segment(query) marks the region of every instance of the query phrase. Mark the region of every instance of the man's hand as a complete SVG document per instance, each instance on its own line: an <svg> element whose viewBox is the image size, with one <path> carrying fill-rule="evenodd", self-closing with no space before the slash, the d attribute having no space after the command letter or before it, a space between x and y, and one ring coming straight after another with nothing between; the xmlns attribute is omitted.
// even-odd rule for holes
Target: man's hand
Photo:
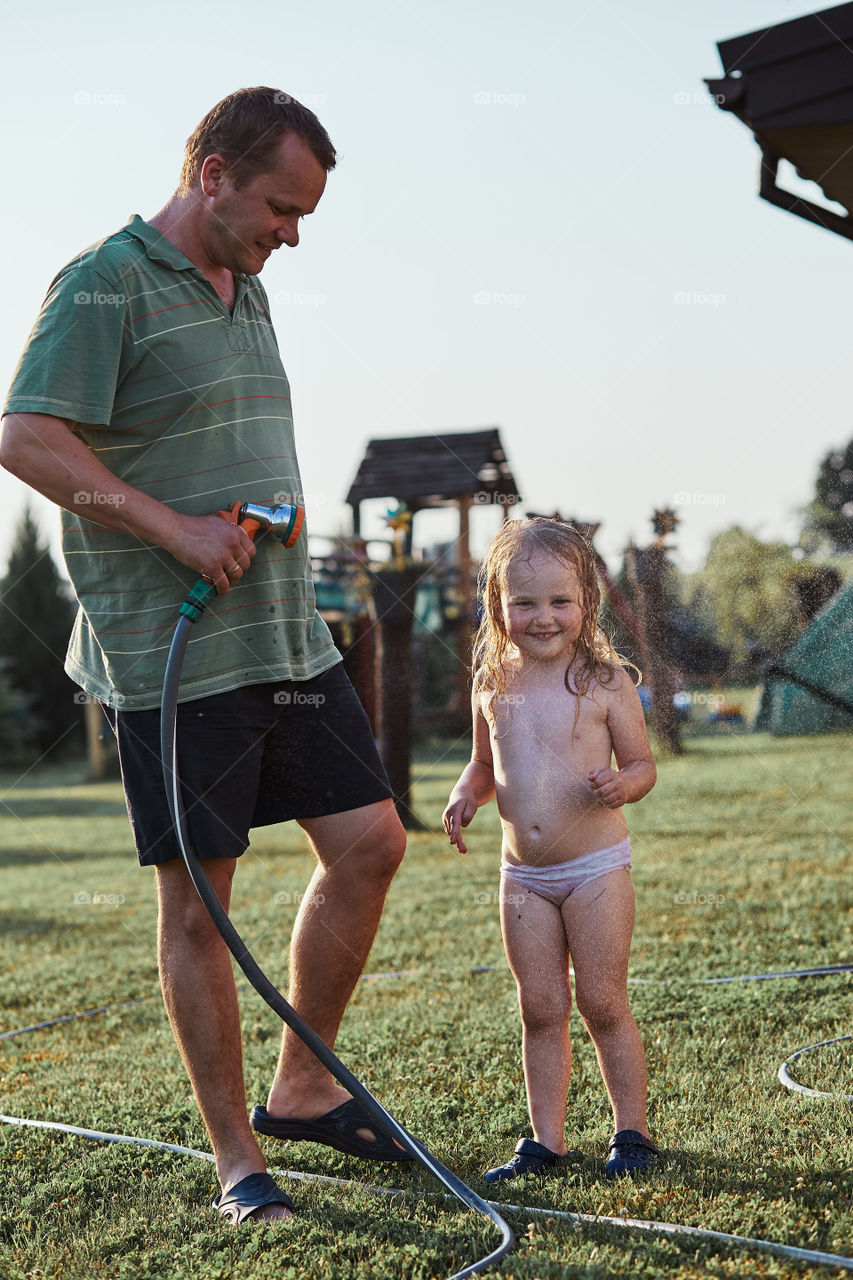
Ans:
<svg viewBox="0 0 853 1280"><path fill-rule="evenodd" d="M232 524L215 515L195 517L182 516L174 531L162 545L175 558L212 582L215 586L218 594L224 594L239 581L249 567L257 549L248 534L238 525Z"/></svg>
<svg viewBox="0 0 853 1280"><path fill-rule="evenodd" d="M461 829L468 826L477 811L478 806L476 801L470 793L464 793L460 796L452 796L442 816L442 822L451 844L455 844L459 852L463 854L467 853L467 847L461 836Z"/></svg>

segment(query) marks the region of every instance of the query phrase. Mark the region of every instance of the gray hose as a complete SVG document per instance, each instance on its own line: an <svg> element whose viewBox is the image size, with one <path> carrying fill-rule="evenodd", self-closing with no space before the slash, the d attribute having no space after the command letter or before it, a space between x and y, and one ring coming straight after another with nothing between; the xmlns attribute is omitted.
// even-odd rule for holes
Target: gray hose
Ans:
<svg viewBox="0 0 853 1280"><path fill-rule="evenodd" d="M174 828L185 864L196 889L221 936L250 983L272 1009L300 1038L326 1068L365 1108L382 1127L461 1202L490 1220L501 1232L501 1242L493 1252L447 1279L458 1280L486 1271L511 1252L515 1244L514 1233L495 1207L485 1201L433 1156L400 1125L289 1004L259 967L222 906L190 842L181 792L178 769L176 724L180 675L191 626L189 618L182 616L177 625L167 661L161 707L161 755L166 793Z"/></svg>

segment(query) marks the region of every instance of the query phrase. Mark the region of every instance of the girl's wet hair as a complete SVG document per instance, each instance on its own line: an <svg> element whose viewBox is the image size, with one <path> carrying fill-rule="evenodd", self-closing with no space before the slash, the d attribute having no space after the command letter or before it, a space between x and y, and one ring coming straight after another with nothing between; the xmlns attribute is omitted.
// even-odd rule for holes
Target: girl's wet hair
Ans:
<svg viewBox="0 0 853 1280"><path fill-rule="evenodd" d="M536 554L549 555L574 569L578 576L583 620L574 658L571 664L574 686L569 683L569 667L565 674L566 689L583 696L593 680L603 685L611 684L618 668L634 665L617 653L599 622L602 592L596 569L596 558L590 544L575 527L559 520L536 517L505 522L490 544L479 573L478 593L483 609L483 617L474 642L473 661L475 687L498 697L506 693L505 664L510 648L501 602L502 593L507 589L509 567L518 560L530 560Z"/></svg>

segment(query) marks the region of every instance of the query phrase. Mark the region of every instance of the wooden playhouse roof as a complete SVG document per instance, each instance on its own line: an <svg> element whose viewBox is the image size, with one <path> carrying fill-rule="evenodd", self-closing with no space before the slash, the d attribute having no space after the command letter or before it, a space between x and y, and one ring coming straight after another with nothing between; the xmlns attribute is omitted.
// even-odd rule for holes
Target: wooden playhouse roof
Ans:
<svg viewBox="0 0 853 1280"><path fill-rule="evenodd" d="M473 431L459 431L424 436L379 438L370 440L347 496L347 502L355 506L364 499L393 498L406 503L412 508L441 507L468 495L483 504L509 498L517 502L520 497L496 427Z"/></svg>
<svg viewBox="0 0 853 1280"><path fill-rule="evenodd" d="M853 217L842 217L776 185L776 166L780 158L788 160L803 178L815 181L827 197L853 214L853 63L850 46L853 39L853 3L847 3L717 43L725 78L706 80L720 108L738 116L752 131L763 152L760 195L772 203L849 238L853 238Z"/></svg>

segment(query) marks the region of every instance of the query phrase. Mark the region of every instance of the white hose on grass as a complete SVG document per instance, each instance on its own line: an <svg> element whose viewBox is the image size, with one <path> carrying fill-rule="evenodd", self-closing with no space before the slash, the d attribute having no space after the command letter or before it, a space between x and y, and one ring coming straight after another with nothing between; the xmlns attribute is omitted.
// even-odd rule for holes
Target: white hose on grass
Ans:
<svg viewBox="0 0 853 1280"><path fill-rule="evenodd" d="M853 1038L850 1034L810 1045L796 1052L779 1067L778 1076L780 1081L786 1088L809 1096L831 1098L836 1100L853 1102L853 1095L816 1090L803 1085L792 1078L787 1069L796 1059L814 1050L829 1045L849 1041Z"/></svg>
<svg viewBox="0 0 853 1280"><path fill-rule="evenodd" d="M736 1246L744 1251L760 1251L817 1265L830 1266L853 1272L853 1258L811 1250L757 1238L747 1237L679 1224L577 1213L549 1208L488 1201L494 1208L502 1211L569 1222L577 1226L608 1226L674 1236L687 1236ZM105 1142L134 1144L200 1159L215 1163L213 1154L174 1144L133 1136L93 1130L61 1123L19 1118L0 1114L0 1122L58 1131ZM401 1188L389 1188L330 1176L275 1168L271 1172L277 1177L298 1181L359 1189L372 1194L395 1197L428 1196L435 1199L437 1193L421 1193ZM437 1197L446 1201L454 1200L452 1196L444 1194Z"/></svg>
<svg viewBox="0 0 853 1280"><path fill-rule="evenodd" d="M777 1242L678 1224L576 1213L562 1210L487 1201L494 1209L569 1222L577 1226L600 1225L673 1236L684 1236L735 1246L744 1252L759 1251L820 1266L833 1266L853 1273L853 1258L806 1249ZM92 1130L66 1124L0 1114L0 1123L54 1130L99 1141L139 1145L212 1162L216 1159L211 1153L147 1138ZM291 1180L357 1188L379 1195L394 1196L431 1195L398 1188L389 1188L323 1175L276 1169L274 1174ZM764 974L698 980L695 985L830 975L853 971L853 964L779 971ZM779 1067L778 1078L785 1087L810 1096L833 1098L839 1101L853 1101L853 1095L827 1093L811 1089L793 1080L787 1072L788 1065L804 1054L827 1045L852 1040L853 1036L843 1036L800 1049ZM57 1024L147 1002L155 997L145 997L138 999L78 1012L3 1033L0 1039L10 1038ZM364 979L405 977L417 971L409 970L363 975ZM489 971L500 966L477 966L475 972ZM635 979L640 982L651 984L662 980Z"/></svg>

